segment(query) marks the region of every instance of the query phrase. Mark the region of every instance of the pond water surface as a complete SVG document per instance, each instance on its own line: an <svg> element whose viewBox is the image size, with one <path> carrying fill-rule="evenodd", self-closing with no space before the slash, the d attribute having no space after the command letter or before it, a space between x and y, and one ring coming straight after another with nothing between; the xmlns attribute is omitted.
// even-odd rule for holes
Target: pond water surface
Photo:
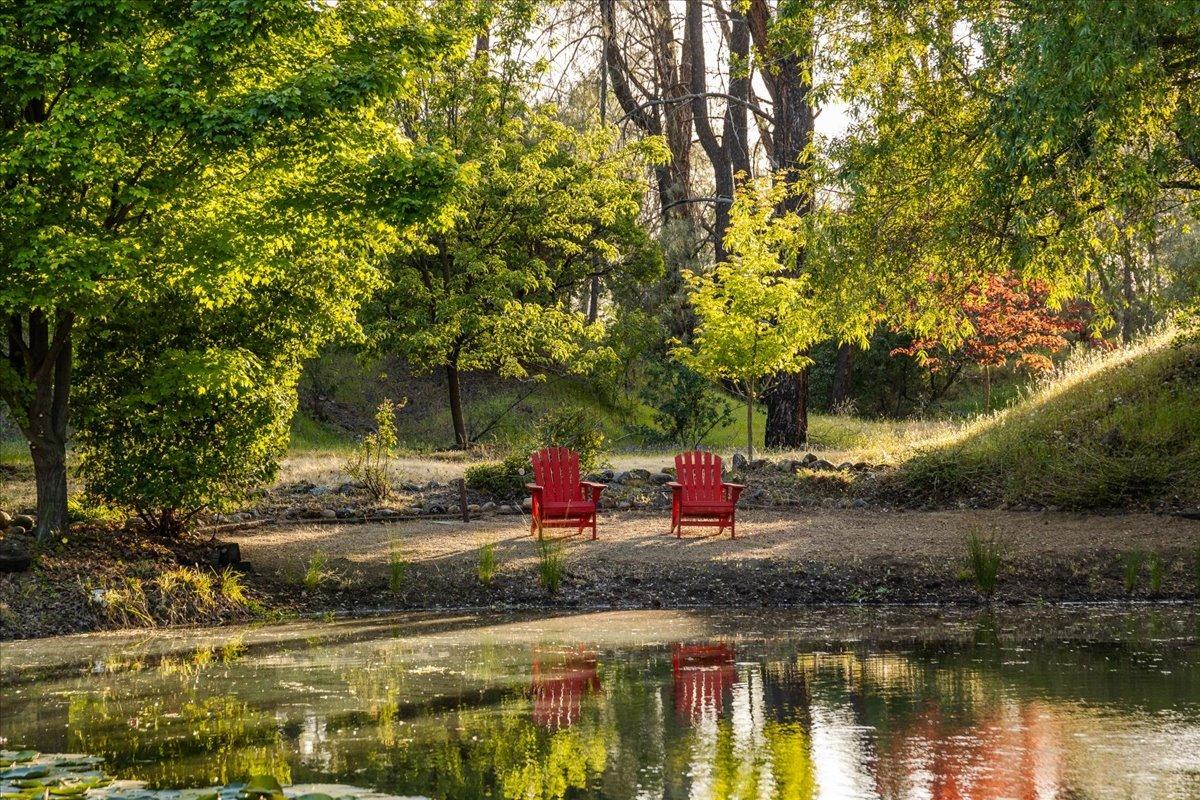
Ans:
<svg viewBox="0 0 1200 800"><path fill-rule="evenodd" d="M199 632L91 636L0 644L0 747L101 755L108 773L164 789L221 785L268 773L286 784L347 784L390 795L463 798L1200 798L1200 613L1188 608L1082 608L965 613L914 609L855 609L755 613L623 612L528 617L479 614L425 615Z"/></svg>

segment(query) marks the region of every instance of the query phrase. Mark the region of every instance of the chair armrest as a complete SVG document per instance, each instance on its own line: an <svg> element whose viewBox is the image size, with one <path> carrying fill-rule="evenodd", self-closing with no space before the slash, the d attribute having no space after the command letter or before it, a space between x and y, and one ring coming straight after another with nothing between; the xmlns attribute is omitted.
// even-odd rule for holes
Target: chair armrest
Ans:
<svg viewBox="0 0 1200 800"><path fill-rule="evenodd" d="M727 499L734 503L736 503L745 486L740 484L728 483L722 483Z"/></svg>
<svg viewBox="0 0 1200 800"><path fill-rule="evenodd" d="M676 481L671 481L664 485L669 487L673 493L677 494L684 488L683 485Z"/></svg>
<svg viewBox="0 0 1200 800"><path fill-rule="evenodd" d="M532 483L528 483L524 486L532 493L541 493L545 489L540 485Z"/></svg>
<svg viewBox="0 0 1200 800"><path fill-rule="evenodd" d="M581 485L584 489L584 494L590 499L596 500L605 488L607 488L607 484L588 481L581 481Z"/></svg>

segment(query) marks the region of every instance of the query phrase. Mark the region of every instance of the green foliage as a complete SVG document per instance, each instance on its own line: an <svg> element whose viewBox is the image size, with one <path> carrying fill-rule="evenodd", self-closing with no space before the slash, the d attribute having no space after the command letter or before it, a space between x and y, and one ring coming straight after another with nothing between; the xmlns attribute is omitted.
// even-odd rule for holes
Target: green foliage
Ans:
<svg viewBox="0 0 1200 800"><path fill-rule="evenodd" d="M480 582L486 585L490 585L498 571L498 564L495 543L489 542L480 547L476 570L477 576Z"/></svg>
<svg viewBox="0 0 1200 800"><path fill-rule="evenodd" d="M1127 594L1134 594L1140 580L1140 575L1143 564L1145 561L1145 554L1140 551L1128 551L1121 556L1123 570L1124 586Z"/></svg>
<svg viewBox="0 0 1200 800"><path fill-rule="evenodd" d="M545 539L538 541L538 554L539 558L538 567L539 583L546 590L547 594L552 596L557 594L562 582L565 571L565 562L561 544Z"/></svg>
<svg viewBox="0 0 1200 800"><path fill-rule="evenodd" d="M78 447L81 459L80 473L91 496L102 503L133 509L151 528L163 533L177 533L198 511L229 508L247 499L254 491L273 480L288 440L288 422L294 411L298 362L282 353L272 353L277 343L247 335L239 347L225 339L224 322L254 310L249 306L228 316L219 312L204 320L188 311L140 309L139 313L112 319L103 330L93 331L80 348ZM267 353L263 359L251 347Z"/></svg>
<svg viewBox="0 0 1200 800"><path fill-rule="evenodd" d="M364 436L346 463L346 470L353 480L362 484L376 501L387 499L393 492L394 471L390 462L398 445L395 421L395 415L404 405L403 401L398 404L386 398L377 407L375 416L376 430Z"/></svg>
<svg viewBox="0 0 1200 800"><path fill-rule="evenodd" d="M468 467L465 472L465 480L470 488L487 493L500 500L511 500L519 497L525 490L525 483L532 481L530 463L528 454L524 452L517 452L498 462L485 462Z"/></svg>
<svg viewBox="0 0 1200 800"><path fill-rule="evenodd" d="M388 566L388 585L390 592L399 593L403 587L408 569L408 563L403 554L397 541L393 540L390 544Z"/></svg>
<svg viewBox="0 0 1200 800"><path fill-rule="evenodd" d="M649 432L649 441L689 449L697 448L714 429L729 425L733 420L732 405L721 392L714 390L711 382L697 372L676 361L652 361L647 379L641 394L643 399L653 410L654 429Z"/></svg>
<svg viewBox="0 0 1200 800"><path fill-rule="evenodd" d="M330 576L328 569L328 557L322 552L318 551L312 555L301 578L301 582L305 589L311 592L321 588L329 580Z"/></svg>
<svg viewBox="0 0 1200 800"><path fill-rule="evenodd" d="M725 380L734 384L747 400L747 419L752 419L752 407L764 380L779 373L796 370L808 365L807 349L826 335L821 310L810 274L793 272L805 243L805 219L793 213L777 214L777 208L790 190L786 183L749 182L734 202L725 244L733 256L729 262L716 265L708 274L685 273L697 325L691 346L678 346L673 353L688 367L714 380ZM748 430L748 451L753 450L752 430Z"/></svg>
<svg viewBox="0 0 1200 800"><path fill-rule="evenodd" d="M382 351L400 353L419 371L445 367L452 373L491 369L506 377L541 376L550 364L583 373L604 353L597 345L602 331L569 303L568 291L586 282L596 259L618 272L662 268L649 254L646 234L637 224L642 188L633 176L648 160L658 157L657 139L619 146L615 130L578 131L558 121L555 107L531 105L524 89L538 74L519 55L528 29L512 24L507 35L494 34L487 58L462 53L444 71L419 82L414 101L398 106L399 123L430 147L442 141L453 142L459 171L449 204L436 221L415 231L405 250L389 260L387 283L371 322L373 345ZM465 430L456 430L459 446L465 446Z"/></svg>
<svg viewBox="0 0 1200 800"><path fill-rule="evenodd" d="M1147 562L1148 572L1148 585L1151 595L1159 595L1163 589L1164 566L1162 557L1157 553L1152 553L1149 557Z"/></svg>
<svg viewBox="0 0 1200 800"><path fill-rule="evenodd" d="M967 539L969 573L976 587L983 596L989 598L994 594L1003 558L994 537L983 537L974 532Z"/></svg>
<svg viewBox="0 0 1200 800"><path fill-rule="evenodd" d="M567 447L579 454L581 474L586 474L600 466L606 447L606 437L603 429L592 412L581 405L567 404L550 410L538 420L533 429L533 449L548 447Z"/></svg>

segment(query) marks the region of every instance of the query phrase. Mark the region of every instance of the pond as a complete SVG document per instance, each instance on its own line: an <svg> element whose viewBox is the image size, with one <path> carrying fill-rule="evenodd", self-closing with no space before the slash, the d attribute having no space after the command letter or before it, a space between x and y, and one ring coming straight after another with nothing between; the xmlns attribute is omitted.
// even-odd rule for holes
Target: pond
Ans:
<svg viewBox="0 0 1200 800"><path fill-rule="evenodd" d="M388 795L440 798L1200 798L1200 613L1191 608L1125 606L954 612L925 609L833 609L802 612L610 612L529 617L493 614L419 615L209 631L85 636L0 645L0 747L98 755L110 776L143 781L148 789L221 786L268 774L283 784L339 784Z"/></svg>

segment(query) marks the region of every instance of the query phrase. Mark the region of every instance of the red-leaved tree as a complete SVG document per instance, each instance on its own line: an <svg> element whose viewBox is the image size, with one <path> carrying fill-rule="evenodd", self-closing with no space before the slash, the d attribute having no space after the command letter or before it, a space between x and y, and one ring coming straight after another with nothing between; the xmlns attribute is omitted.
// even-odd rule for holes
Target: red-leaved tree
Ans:
<svg viewBox="0 0 1200 800"><path fill-rule="evenodd" d="M1013 276L993 276L983 289L969 293L961 301L961 311L973 327L973 333L953 348L940 338L919 338L907 346L893 349L891 355L919 356L930 371L930 404L941 397L968 364L974 364L984 368L986 407L991 406L991 369L1009 366L1037 374L1053 368L1050 356L1068 346L1068 334L1083 334L1091 308L1086 302L1072 302L1057 310L1048 306L1049 286L1041 281L1022 282Z"/></svg>

